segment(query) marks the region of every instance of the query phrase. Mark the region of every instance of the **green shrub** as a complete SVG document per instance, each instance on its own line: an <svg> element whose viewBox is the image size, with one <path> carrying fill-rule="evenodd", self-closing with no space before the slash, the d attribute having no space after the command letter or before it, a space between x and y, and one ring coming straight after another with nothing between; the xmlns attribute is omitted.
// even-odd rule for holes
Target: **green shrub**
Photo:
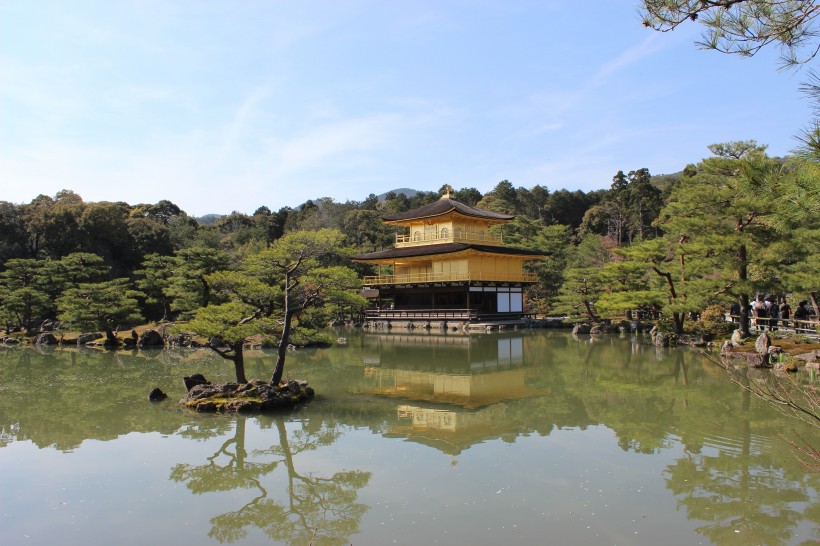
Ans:
<svg viewBox="0 0 820 546"><path fill-rule="evenodd" d="M725 311L721 305L713 305L704 309L697 321L688 321L687 332L694 334L720 336L731 332L733 328L732 324L725 321L724 315Z"/></svg>

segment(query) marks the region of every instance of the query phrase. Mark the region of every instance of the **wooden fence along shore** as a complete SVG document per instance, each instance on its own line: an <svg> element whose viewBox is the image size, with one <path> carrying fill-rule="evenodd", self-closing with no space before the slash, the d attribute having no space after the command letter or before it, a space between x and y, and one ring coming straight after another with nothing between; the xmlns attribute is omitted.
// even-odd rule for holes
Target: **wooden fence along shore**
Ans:
<svg viewBox="0 0 820 546"><path fill-rule="evenodd" d="M816 317L807 319L796 320L792 318L788 319L776 318L758 318L750 317L750 329L757 332L768 331L779 331L792 332L800 334L816 335L820 334L820 321ZM739 315L733 315L726 312L725 317L727 322L739 324Z"/></svg>

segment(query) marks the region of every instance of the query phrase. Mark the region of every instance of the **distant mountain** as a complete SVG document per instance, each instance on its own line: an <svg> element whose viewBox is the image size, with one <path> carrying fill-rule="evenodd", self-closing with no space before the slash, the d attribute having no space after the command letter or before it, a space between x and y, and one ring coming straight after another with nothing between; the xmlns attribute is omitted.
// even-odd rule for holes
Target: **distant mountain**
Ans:
<svg viewBox="0 0 820 546"><path fill-rule="evenodd" d="M403 194L408 198L412 198L420 192L414 189L406 188L399 188L386 192L382 194L378 195L378 198L381 202L385 200L388 193Z"/></svg>
<svg viewBox="0 0 820 546"><path fill-rule="evenodd" d="M417 195L421 191L408 188L397 188L381 194L376 197L381 201L385 201L388 193L403 194L409 199ZM207 214L200 217L195 217L195 220L201 225L213 225L217 220L226 215L224 214L210 213L212 214ZM303 205L301 204L292 209L297 211L301 209Z"/></svg>
<svg viewBox="0 0 820 546"><path fill-rule="evenodd" d="M207 214L201 217L194 218L201 225L212 225L221 217L225 215L221 214L215 214Z"/></svg>

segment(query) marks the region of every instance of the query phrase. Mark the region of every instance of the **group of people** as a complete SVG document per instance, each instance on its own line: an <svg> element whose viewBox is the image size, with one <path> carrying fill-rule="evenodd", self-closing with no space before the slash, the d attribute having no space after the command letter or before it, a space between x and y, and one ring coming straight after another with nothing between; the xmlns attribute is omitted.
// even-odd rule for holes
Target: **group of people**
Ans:
<svg viewBox="0 0 820 546"><path fill-rule="evenodd" d="M792 310L785 297L779 300L773 296L764 297L760 294L751 305L753 323L759 332L768 329L771 331L777 330L779 325L786 327L790 326L790 317L795 321L794 327L797 328L801 327L800 321L804 321L808 320L810 314L808 304L805 300L800 302L792 317Z"/></svg>

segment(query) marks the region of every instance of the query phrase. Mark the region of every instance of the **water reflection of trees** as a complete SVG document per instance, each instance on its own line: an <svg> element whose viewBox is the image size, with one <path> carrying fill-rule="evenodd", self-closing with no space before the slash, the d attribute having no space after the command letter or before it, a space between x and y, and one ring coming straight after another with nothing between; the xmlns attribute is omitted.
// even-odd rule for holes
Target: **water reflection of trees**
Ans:
<svg viewBox="0 0 820 546"><path fill-rule="evenodd" d="M563 375L562 387L583 400L583 407L592 420L605 425L615 432L621 449L645 453L653 453L680 445L686 454L665 470L666 484L690 519L706 522L696 530L715 544L726 545L756 543L773 545L790 543L799 524L812 526L820 536L817 476L809 473L794 459L786 442L778 440L780 433L803 423L790 422L725 378L721 369L704 362L696 353L681 349L664 349L652 355L650 346L633 346L631 351L609 351L620 342L610 337L594 342L579 342L576 347L582 364Z"/></svg>
<svg viewBox="0 0 820 546"><path fill-rule="evenodd" d="M678 497L678 506L685 508L689 518L705 522L696 529L714 543L722 545L743 544L786 544L794 534L794 530L804 518L803 512L795 507L809 501L805 481L790 476L760 451L747 452L748 442L741 446L736 446L737 452L726 446L711 454L692 454L680 459L666 470L667 487Z"/></svg>
<svg viewBox="0 0 820 546"><path fill-rule="evenodd" d="M245 447L247 418L238 415L233 435L202 465L179 464L172 469L171 479L185 484L195 494L240 489L247 490L250 500L235 510L212 517L209 536L223 542L235 542L246 537L251 528L257 528L271 539L291 544L346 544L350 536L358 532L361 519L368 507L357 501L359 490L368 484L371 473L357 470L342 470L326 476L299 468L299 456L318 447L331 445L340 436L339 427L319 420L304 420L301 428L288 434L284 417L273 417L266 424L277 430L279 443L268 448L248 452ZM278 493L284 484L285 497ZM274 474L281 468L281 475Z"/></svg>
<svg viewBox="0 0 820 546"><path fill-rule="evenodd" d="M792 426L760 401L752 400L724 378L721 369L712 367L696 353L681 349L658 349L636 337L620 339L610 336L593 339L524 335L524 367L538 366L526 376L526 388L545 391L545 395L474 409L449 405L446 409L450 428L438 427L434 434L428 428L415 427L417 421L429 421L414 417L414 427L392 428L392 433L449 453L461 453L472 445L493 438L514 439L534 432L547 437L556 428L582 428L601 424L614 432L621 450L645 454L659 454L682 448L686 454L666 471L667 486L690 517L708 522L697 530L716 544L748 543L787 544L800 525L818 525L817 481L792 457L787 444L777 439L783 425ZM427 352L427 363L408 346L402 349L410 354L411 370L443 368L440 363L434 362L435 352ZM457 429L461 422L471 423L485 413L488 417L483 428L469 427L470 437ZM472 358L480 357L480 350L474 344L464 351ZM390 363L391 373L400 366L395 358ZM415 389L405 389L402 394L409 395ZM450 346L452 361L456 351Z"/></svg>
<svg viewBox="0 0 820 546"><path fill-rule="evenodd" d="M648 454L656 453L677 441L674 433L681 418L690 408L690 398L708 394L713 385L704 381L704 368L691 365L697 355L678 350L659 351L636 337L621 339L610 336L580 337L574 341L568 335L554 340L537 336L528 342L528 354L538 354L538 358L548 363L536 379L538 385L549 390L550 395L533 400L529 408L522 408L521 419L532 424L533 430L548 435L552 429L574 427L583 429L589 426L604 425L614 431L622 450ZM694 392L688 386L693 380L701 384Z"/></svg>
<svg viewBox="0 0 820 546"><path fill-rule="evenodd" d="M39 447L52 446L62 450L74 449L87 439L110 440L134 431L172 433L186 422L188 416L177 409L176 402L184 392L182 377L197 371L217 370L216 363L204 353L166 351L114 352L83 348L67 349L41 348L0 349L0 442L29 440ZM159 405L147 403L147 393L156 385L169 393L171 399Z"/></svg>
<svg viewBox="0 0 820 546"><path fill-rule="evenodd" d="M820 530L817 475L808 474L777 435L795 428L804 435L811 435L726 380L723 370L704 363L696 353L675 349L657 350L639 338L588 338L540 332L523 334L523 361L495 372L483 350L498 351L497 339L509 336L489 336L458 350L453 343L415 352L410 344L373 346L351 333L348 347L296 352L293 370L310 380L320 394L305 412L311 417L284 434L285 422L273 419L244 421L205 464L173 470L193 492L239 491L249 496L237 509L212 518L213 536L227 543L257 529L280 541L308 544L316 528L323 542L341 542L354 533L366 508L356 502L359 490L368 484L369 473L305 473L304 452L333 444L343 426L362 427L383 435L399 434L447 453L466 452L475 444L495 440L511 441L532 434L548 436L556 429L604 426L614 431L621 450L647 455L684 451L665 471L666 484L690 519L701 521L699 533L716 544L734 544L748 539L765 544L787 544L795 531L807 526ZM87 438L105 440L135 431L159 431L204 440L225 437L233 423L229 418L181 413L173 400L163 405L149 405L145 399L149 387L168 384L181 390L181 377L200 370L214 380L225 365L191 357L191 353L128 354L118 353L20 350L0 351L0 445L28 439L38 445L71 450ZM544 394L485 405L443 405L444 399L418 403L410 400L368 395L374 376L365 377L368 366L383 369L470 375L487 382L525 368L519 387ZM401 418L400 405L451 413L458 433L441 426L434 432L428 418L422 435L416 422ZM256 422L284 438L268 449L245 451L245 428ZM263 353L249 362L255 376L269 373L270 359ZM472 364L484 362L477 372Z"/></svg>
<svg viewBox="0 0 820 546"><path fill-rule="evenodd" d="M706 434L692 446L685 444L686 455L667 468L665 475L667 486L678 498L678 505L685 508L689 518L705 522L696 530L718 545L748 544L750 539L759 544L787 544L794 537L795 529L804 521L811 521L815 528L815 539L820 538L820 507L817 502L817 476L806 472L793 458L786 443L770 439L777 436L772 428L783 426L779 419L774 422L754 407L750 393L742 390L732 403L732 430L725 435Z"/></svg>

